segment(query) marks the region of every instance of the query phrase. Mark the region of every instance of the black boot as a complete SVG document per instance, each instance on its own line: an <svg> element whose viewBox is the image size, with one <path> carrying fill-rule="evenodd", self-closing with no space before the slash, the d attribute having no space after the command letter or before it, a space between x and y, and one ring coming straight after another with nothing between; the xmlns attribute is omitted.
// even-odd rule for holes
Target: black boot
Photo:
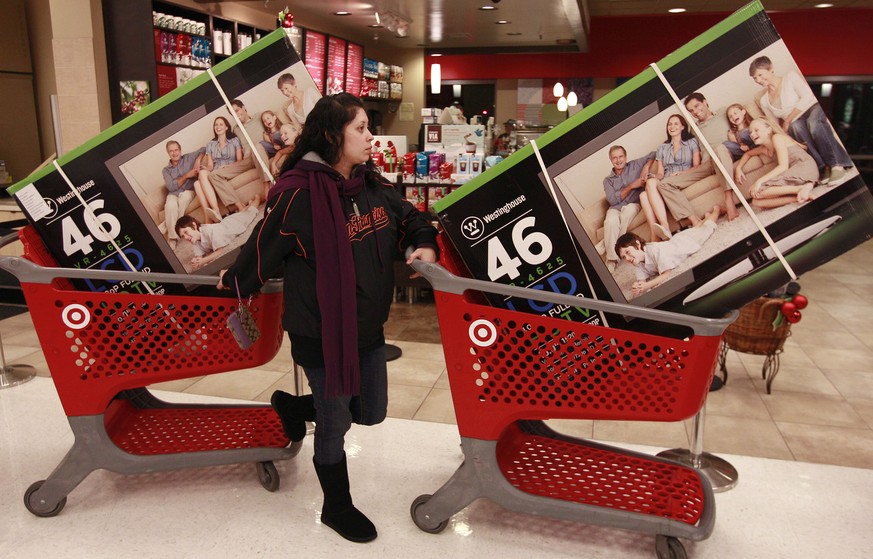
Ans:
<svg viewBox="0 0 873 559"><path fill-rule="evenodd" d="M301 441L306 433L305 421L315 421L315 415L314 400L312 395L296 396L276 390L271 397L271 406L279 416L286 436L293 442Z"/></svg>
<svg viewBox="0 0 873 559"><path fill-rule="evenodd" d="M313 461L324 495L324 501L321 518L322 523L331 528L344 538L353 542L362 543L374 540L377 536L376 528L370 520L353 505L349 489L349 482L346 458L344 454L342 461L332 465L322 465Z"/></svg>

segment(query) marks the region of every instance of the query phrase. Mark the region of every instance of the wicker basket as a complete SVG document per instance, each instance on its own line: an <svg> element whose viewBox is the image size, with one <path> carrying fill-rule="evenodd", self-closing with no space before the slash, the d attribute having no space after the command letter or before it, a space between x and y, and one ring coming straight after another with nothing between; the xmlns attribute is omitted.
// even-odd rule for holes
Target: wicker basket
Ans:
<svg viewBox="0 0 873 559"><path fill-rule="evenodd" d="M786 320L774 330L773 323L784 302L782 298L773 298L761 297L741 308L738 319L726 329L724 340L729 348L739 352L760 355L772 355L782 351L785 340L790 334L790 323Z"/></svg>

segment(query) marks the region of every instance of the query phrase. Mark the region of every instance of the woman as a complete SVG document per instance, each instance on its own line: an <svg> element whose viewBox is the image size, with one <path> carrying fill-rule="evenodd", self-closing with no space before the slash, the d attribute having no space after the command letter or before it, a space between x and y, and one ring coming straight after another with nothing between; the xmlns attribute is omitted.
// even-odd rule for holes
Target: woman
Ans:
<svg viewBox="0 0 873 559"><path fill-rule="evenodd" d="M735 180L738 185L744 184L745 176L742 170L748 159L754 155L765 154L776 162L776 167L758 178L750 188L753 207L762 208L778 207L792 202L805 203L811 199L811 192L818 177L818 170L815 160L797 142L767 121L762 119L755 119L749 125L750 135L757 147L745 153L735 169Z"/></svg>
<svg viewBox="0 0 873 559"><path fill-rule="evenodd" d="M279 76L277 85L282 94L286 96L288 100L283 107L290 119L302 125L305 124L307 116L318 100L318 93L314 88L309 87L302 91L298 89L295 77L290 73L286 73Z"/></svg>
<svg viewBox="0 0 873 559"><path fill-rule="evenodd" d="M668 119L666 127L667 139L657 149L652 171L647 176L645 191L641 194L640 201L649 226L650 239L669 239L671 235L667 214L667 209L658 185L663 179L680 174L700 164L701 158L699 144L689 131L686 119L678 114L673 114ZM696 215L687 217L695 227L702 222Z"/></svg>
<svg viewBox="0 0 873 559"><path fill-rule="evenodd" d="M781 124L782 130L800 143L804 144L816 163L820 173L819 178L822 183L835 182L841 179L853 164L846 151L835 137L833 131L813 93L803 78L796 72L791 70L784 76L776 76L771 59L762 55L751 62L749 73L755 82L764 88L755 98L765 114Z"/></svg>
<svg viewBox="0 0 873 559"><path fill-rule="evenodd" d="M393 263L398 251L413 249L406 263L419 259L430 262L436 261L436 231L429 221L376 173L370 160L372 139L362 102L351 94L343 93L320 99L308 117L301 134L268 198L265 216L247 242L235 264L220 276L218 288L237 288L243 297L258 289L278 268L284 268L284 327L289 333L294 361L303 367L313 394L297 397L277 390L270 400L292 442L304 438L306 421L315 421L314 466L324 493L321 521L352 542L367 542L377 537L375 526L352 504L343 438L353 422L366 425L381 423L387 413L387 379L383 329L393 297Z"/></svg>
<svg viewBox="0 0 873 559"><path fill-rule="evenodd" d="M219 204L216 193L208 177L210 172L223 166L239 161L243 158L243 151L240 141L232 131L229 121L225 117L218 116L214 121L213 125L214 137L206 144L206 157L199 173L199 179L194 186L197 197L204 210L206 224L220 222L222 218Z"/></svg>

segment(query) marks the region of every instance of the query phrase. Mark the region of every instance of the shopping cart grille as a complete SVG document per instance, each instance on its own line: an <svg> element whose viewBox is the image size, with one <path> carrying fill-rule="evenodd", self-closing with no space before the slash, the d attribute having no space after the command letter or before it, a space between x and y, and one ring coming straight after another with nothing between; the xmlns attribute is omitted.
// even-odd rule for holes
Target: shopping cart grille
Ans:
<svg viewBox="0 0 873 559"><path fill-rule="evenodd" d="M141 297L133 301L119 294L114 301L102 301L86 300L76 306L58 298L54 304L60 311L67 327L63 334L69 344L69 364L82 381L108 379L113 376L140 375L204 368L204 374L214 368L229 370L246 361L251 354L245 354L234 340L225 325L226 318L236 307L235 301L228 299L226 303L180 303L166 302L170 297L155 297L145 301Z"/></svg>
<svg viewBox="0 0 873 559"><path fill-rule="evenodd" d="M149 455L269 447L282 448L289 442L274 411L270 407L256 408L154 408L138 409L126 401L115 401L107 411L105 418L106 430L113 442L123 451L137 455Z"/></svg>
<svg viewBox="0 0 873 559"><path fill-rule="evenodd" d="M624 454L586 445L578 441L570 442L525 433L513 425L499 440L496 453L499 467L510 484L526 493L585 504L659 516L693 525L697 523L704 508L705 496L700 478L693 470L679 465Z"/></svg>
<svg viewBox="0 0 873 559"><path fill-rule="evenodd" d="M608 339L603 336L582 331L578 325L562 329L513 320L503 321L496 317L493 321L497 339L489 347L470 346L474 382L478 389L478 400L483 402L576 408L610 409L645 412L671 411L677 400L689 353L686 348L621 338L621 331L612 330Z"/></svg>

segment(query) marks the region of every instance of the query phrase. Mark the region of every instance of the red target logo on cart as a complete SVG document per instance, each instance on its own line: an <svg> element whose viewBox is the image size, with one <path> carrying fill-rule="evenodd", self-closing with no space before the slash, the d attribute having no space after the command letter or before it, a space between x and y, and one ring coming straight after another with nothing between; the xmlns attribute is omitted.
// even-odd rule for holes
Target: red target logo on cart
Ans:
<svg viewBox="0 0 873 559"><path fill-rule="evenodd" d="M489 321L482 318L471 323L468 332L471 341L476 345L482 347L487 347L493 344L497 338L497 334L496 327Z"/></svg>
<svg viewBox="0 0 873 559"><path fill-rule="evenodd" d="M80 329L84 328L90 323L91 317L90 311L84 306L80 304L70 304L64 308L61 315L61 319L67 327L74 329Z"/></svg>

